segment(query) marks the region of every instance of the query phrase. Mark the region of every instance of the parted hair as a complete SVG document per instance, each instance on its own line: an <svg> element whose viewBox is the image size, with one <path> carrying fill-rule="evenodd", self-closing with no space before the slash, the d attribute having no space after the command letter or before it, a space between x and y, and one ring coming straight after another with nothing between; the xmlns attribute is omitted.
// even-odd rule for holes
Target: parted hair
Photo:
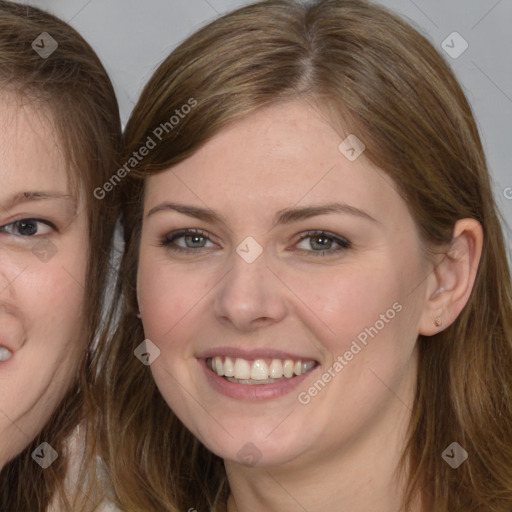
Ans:
<svg viewBox="0 0 512 512"><path fill-rule="evenodd" d="M94 190L103 185L117 168L122 145L122 136L117 100L110 80L101 62L89 44L70 26L56 17L35 7L0 0L0 93L6 93L10 99L48 113L67 162L68 178L72 191L84 197L85 210L79 214L88 216L89 257L86 283L81 283L84 287L84 325L77 325L77 339L93 340L99 329L104 304L105 284L110 271L111 246L116 217L116 202L95 200ZM0 473L0 509L19 512L43 512L58 495L62 495L61 510L74 510L64 494L64 480L68 463L65 441L83 417L83 383L87 380L93 353L92 348L84 354L78 377L65 398L41 432L22 453L8 463ZM59 455L56 461L44 471L32 460L31 454L42 441L49 442ZM59 45L51 55L43 58L33 49L32 44L43 32L47 32Z"/></svg>
<svg viewBox="0 0 512 512"><path fill-rule="evenodd" d="M198 103L173 129L168 129L157 144L122 182L123 222L126 247L120 270L119 323L115 334L102 340L101 355L96 361L93 397L104 414L94 418L90 428L97 432L95 447L105 463L118 504L125 512L150 511L224 510L229 489L223 464L190 434L161 397L149 370L132 353L145 337L137 315L136 280L143 207L144 178L172 167L187 158L226 127L265 106L300 98L313 102L334 122L365 142L365 156L389 175L407 204L425 247L435 252L450 244L455 223L462 218L476 218L484 230L483 252L470 300L452 325L432 337L419 336L419 366L415 399L401 465L408 470L403 510L418 502L424 512L511 512L512 503L512 289L502 223L493 195L484 153L471 108L453 72L433 45L413 27L385 8L362 0L323 0L308 2L269 0L249 5L216 19L189 37L168 56L146 85L125 129L126 159L193 97ZM470 456L455 472L440 455L456 439Z"/></svg>

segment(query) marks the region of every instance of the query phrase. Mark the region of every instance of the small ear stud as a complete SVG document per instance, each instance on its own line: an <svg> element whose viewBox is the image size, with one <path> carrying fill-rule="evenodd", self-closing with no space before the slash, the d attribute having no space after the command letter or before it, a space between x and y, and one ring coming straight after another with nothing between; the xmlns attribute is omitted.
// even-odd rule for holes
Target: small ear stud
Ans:
<svg viewBox="0 0 512 512"><path fill-rule="evenodd" d="M440 317L438 317L434 320L434 324L437 328L438 327L442 326L442 321Z"/></svg>

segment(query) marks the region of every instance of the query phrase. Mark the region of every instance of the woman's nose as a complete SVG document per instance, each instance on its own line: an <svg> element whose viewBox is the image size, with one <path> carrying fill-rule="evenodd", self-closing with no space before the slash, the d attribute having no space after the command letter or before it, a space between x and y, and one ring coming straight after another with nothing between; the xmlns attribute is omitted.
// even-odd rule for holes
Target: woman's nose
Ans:
<svg viewBox="0 0 512 512"><path fill-rule="evenodd" d="M229 325L241 331L250 331L267 324L272 324L280 321L286 316L287 308L286 291L282 284L268 267L263 254L254 259L252 252L251 258L246 258L240 250L233 257L233 267L217 287L213 305L214 313L219 322Z"/></svg>

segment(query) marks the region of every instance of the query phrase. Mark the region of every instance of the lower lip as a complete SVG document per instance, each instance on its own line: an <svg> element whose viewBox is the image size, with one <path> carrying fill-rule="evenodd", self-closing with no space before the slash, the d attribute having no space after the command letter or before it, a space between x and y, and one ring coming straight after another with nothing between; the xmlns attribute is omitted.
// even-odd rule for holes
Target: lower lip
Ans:
<svg viewBox="0 0 512 512"><path fill-rule="evenodd" d="M231 382L224 378L218 375L208 368L205 358L198 360L204 371L209 382L215 390L226 396L240 400L253 401L271 400L285 395L293 391L318 368L318 366L310 370L303 374L279 382L267 384L242 384Z"/></svg>

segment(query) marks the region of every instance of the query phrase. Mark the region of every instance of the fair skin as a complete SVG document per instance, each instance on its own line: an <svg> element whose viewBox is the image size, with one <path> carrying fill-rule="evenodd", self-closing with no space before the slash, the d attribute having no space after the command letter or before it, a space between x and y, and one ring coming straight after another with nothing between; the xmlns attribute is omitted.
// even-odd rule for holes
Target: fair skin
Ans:
<svg viewBox="0 0 512 512"><path fill-rule="evenodd" d="M137 288L144 333L162 352L150 368L164 399L197 438L224 459L231 490L228 511L314 511L335 510L397 512L403 492L403 480L394 472L401 454L414 397L417 372L417 336L434 334L452 323L468 299L479 258L482 234L478 223L468 219L458 222L450 260L439 257L436 268L422 249L412 217L388 176L362 156L351 162L337 149L343 138L316 108L299 101L264 108L219 133L189 158L169 170L147 178ZM308 362L300 376L260 381L258 367L266 380L272 364L278 376L286 360ZM278 219L283 210L323 207L337 203L351 206L333 211L306 211ZM230 369L226 357L238 362L238 379L218 375ZM241 243L248 237L255 239L264 252L250 263L246 255L256 255L253 241ZM218 215L211 217L183 206L211 210ZM198 229L201 233L176 233L181 230ZM256 359L256 373L244 374L247 367L252 371ZM440 315L443 327L433 326Z"/></svg>
<svg viewBox="0 0 512 512"><path fill-rule="evenodd" d="M83 205L75 200L68 186L67 165L50 114L43 108L20 100L14 96L3 95L0 99L0 117L4 126L10 127L0 132L0 180L2 184L0 191L0 345L3 356L0 362L0 439L0 468L25 448L47 422L77 375L78 364L86 343L82 334L84 294L88 247L87 217L83 213Z"/></svg>

